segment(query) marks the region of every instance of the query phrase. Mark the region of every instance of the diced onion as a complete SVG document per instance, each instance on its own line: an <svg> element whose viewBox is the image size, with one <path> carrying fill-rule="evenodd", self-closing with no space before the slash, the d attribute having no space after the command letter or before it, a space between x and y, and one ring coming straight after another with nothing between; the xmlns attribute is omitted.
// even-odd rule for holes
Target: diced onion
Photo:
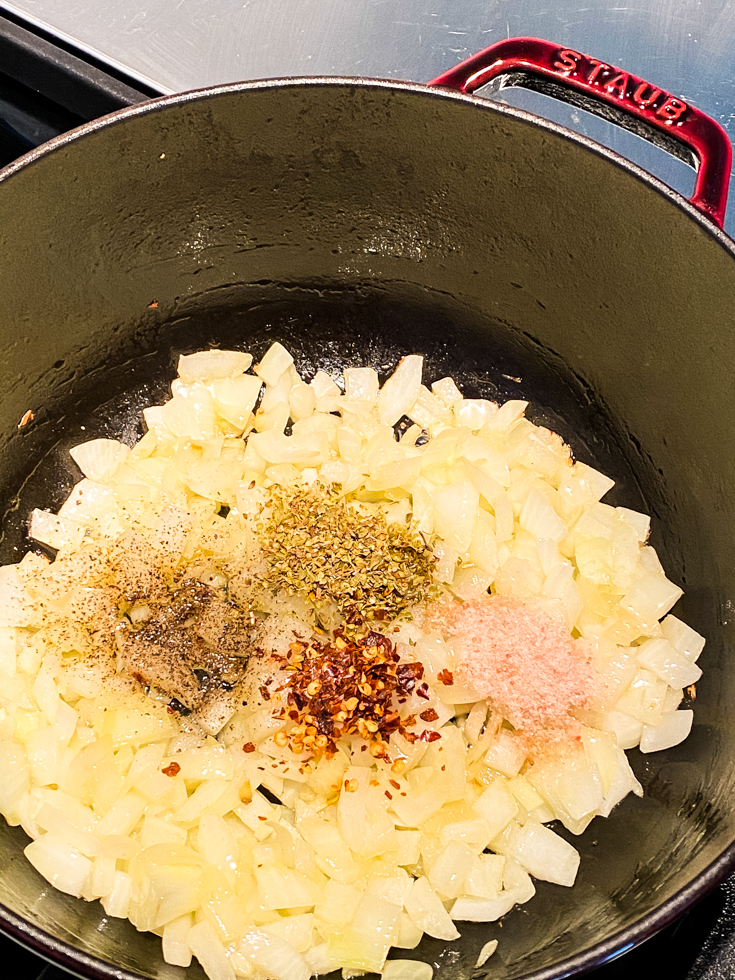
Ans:
<svg viewBox="0 0 735 980"><path fill-rule="evenodd" d="M691 708L672 712L664 715L658 725L654 726L643 725L640 743L640 750L644 753L649 753L669 748L679 744L688 737L692 727L694 714Z"/></svg>
<svg viewBox="0 0 735 980"><path fill-rule="evenodd" d="M403 960L395 959L387 962L384 967L381 976L383 980L432 980L433 974L433 968L428 964L420 961L412 960Z"/></svg>
<svg viewBox="0 0 735 980"><path fill-rule="evenodd" d="M450 377L423 385L423 356L406 355L382 386L373 366L351 366L301 379L290 352L276 341L253 368L250 353L214 349L181 356L169 402L143 410L149 431L132 450L114 439L94 439L70 451L84 475L56 514L37 508L30 516L30 537L59 552L53 562L32 552L0 574L0 813L34 837L25 854L50 883L162 937L165 962L186 970L195 956L210 980L299 980L340 969L345 979L372 971L386 980L432 980L432 966L414 959L387 959L392 949L414 949L426 935L447 943L460 937L454 921L494 922L535 895L534 878L572 887L581 861L577 849L544 824L557 820L576 835L627 796L643 794L624 751L639 744L644 754L673 747L689 735L694 711L679 706L699 679L703 637L668 612L680 595L650 544L648 516L601 502L613 481L574 458L559 436L525 418L526 402L465 397ZM391 641L391 657L380 666L399 686L385 709L400 727L377 742L368 726L339 739L335 752L314 753L322 721L307 724L286 691L306 649L309 662L344 614L324 583L310 591L299 584L323 529L296 527L294 542L305 554L288 568L288 587L270 586L271 556L262 535L291 493L304 490L333 500L335 511L372 517L390 542L408 528L412 537L401 558L408 570L420 554L428 602L393 619L366 621ZM510 705L466 667L485 642L462 631L460 611L495 602L548 614L594 680L540 752L532 725L518 727ZM153 631L167 587L208 597L200 617L183 602L169 621L203 649L216 648L243 668L243 681L191 710L166 682L128 664L130 638L156 647L165 630ZM382 578L367 538L330 541L323 564L355 554L355 596ZM257 655L226 624L245 614ZM498 947L493 938L479 951L478 969ZM201 690L209 695L212 677L195 669Z"/></svg>
<svg viewBox="0 0 735 980"><path fill-rule="evenodd" d="M78 850L54 834L47 833L30 843L25 849L24 853L34 867L52 884L61 891L79 897L83 894L85 885L93 867L92 862L81 854Z"/></svg>
<svg viewBox="0 0 735 980"><path fill-rule="evenodd" d="M97 482L104 481L112 477L119 465L125 461L130 453L130 448L116 440L106 439L97 439L78 445L70 450L70 454L81 470L85 477Z"/></svg>

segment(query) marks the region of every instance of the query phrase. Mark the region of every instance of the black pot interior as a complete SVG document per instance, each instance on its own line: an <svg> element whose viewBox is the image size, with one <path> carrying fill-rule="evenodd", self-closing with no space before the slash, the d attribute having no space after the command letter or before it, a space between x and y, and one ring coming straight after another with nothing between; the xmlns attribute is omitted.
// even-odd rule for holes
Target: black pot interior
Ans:
<svg viewBox="0 0 735 980"><path fill-rule="evenodd" d="M668 753L630 758L647 796L628 799L574 842L583 854L578 882L572 890L539 882L536 898L495 925L460 924L461 939L451 944L425 939L414 954L434 964L438 978L546 978L574 973L649 935L725 873L735 832L730 803L735 781L731 597L735 594L733 501L735 389L731 381L735 279L730 248L656 188L586 147L519 115L463 99L381 84L298 83L235 88L134 111L57 146L0 180L0 273L4 298L0 341L5 377L0 396L0 489L5 513L0 559L15 562L27 547L25 517L34 506L57 508L78 476L66 450L98 434L137 439L143 405L164 401L178 353L214 345L262 352L275 338L290 347L302 372L371 363L385 376L403 353L424 352L429 381L450 373L468 395L528 399L530 418L560 432L578 457L617 479L608 502L648 511L653 516L653 541L670 578L686 589L676 613L708 637L691 738ZM0 893L8 930L83 975L161 978L183 975L162 962L158 941L104 915L102 908L55 893L22 859L23 832L2 827ZM474 969L478 951L490 937L500 939L499 950L480 971ZM34 421L17 427L28 408Z"/></svg>

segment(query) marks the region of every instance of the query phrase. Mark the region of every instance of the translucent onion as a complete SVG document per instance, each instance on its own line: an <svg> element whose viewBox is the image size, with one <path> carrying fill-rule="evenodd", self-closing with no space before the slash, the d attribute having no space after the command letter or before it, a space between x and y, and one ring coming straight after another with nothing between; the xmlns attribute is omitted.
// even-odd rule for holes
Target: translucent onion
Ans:
<svg viewBox="0 0 735 980"><path fill-rule="evenodd" d="M699 680L703 637L667 612L680 595L648 543L648 517L600 502L613 481L572 457L558 435L525 419L526 402L465 398L449 377L422 385L423 357L407 355L382 386L373 367L349 367L335 380L321 370L307 384L283 345L274 343L253 370L249 353L209 350L181 357L170 401L144 410L149 430L133 450L114 440L91 440L71 452L85 475L56 515L39 509L31 515L30 535L60 552L54 563L32 553L0 574L0 812L34 836L27 857L48 880L71 895L101 899L106 912L162 934L165 961L186 969L195 955L211 980L307 980L314 972L380 972L385 980L431 980L431 966L409 959L385 961L392 947L415 949L425 933L447 943L459 935L453 920L494 921L535 895L532 877L571 887L579 864L578 851L544 824L557 818L575 835L629 794L643 793L623 750L639 744L644 753L670 748L690 734L694 712L680 709L683 690ZM501 713L461 679L463 644L421 611L387 626L400 659L423 664L422 684L395 705L415 736L391 735L388 762L374 757L361 737L346 739L331 758L292 752L281 743L292 723L279 692L289 673L253 657L245 690L180 724L177 716L130 679L117 658L90 656L96 634L78 626L96 614L107 628L139 629L155 608L151 582L183 573L247 608L264 566L258 527L269 515L269 486L339 484L341 495L420 531L434 556L433 582L446 602L484 603L487 591L542 601L575 631L598 681L572 744L531 759L527 742L502 725ZM296 636L311 636L315 622L303 596L268 595L256 606L258 648L286 657ZM113 556L121 592L108 596L109 565L100 573L99 554ZM479 952L478 969L497 948L493 939Z"/></svg>

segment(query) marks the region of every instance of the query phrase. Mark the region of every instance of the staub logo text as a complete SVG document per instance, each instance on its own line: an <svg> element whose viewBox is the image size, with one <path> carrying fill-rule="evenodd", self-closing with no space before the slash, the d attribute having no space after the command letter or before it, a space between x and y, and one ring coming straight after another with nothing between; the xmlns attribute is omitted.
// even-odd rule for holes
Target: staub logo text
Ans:
<svg viewBox="0 0 735 980"><path fill-rule="evenodd" d="M687 109L687 104L664 91L633 75L601 61L570 49L560 49L552 66L559 74L569 78L576 78L616 97L623 103L631 104L639 110L647 111L664 122L673 124L682 121Z"/></svg>

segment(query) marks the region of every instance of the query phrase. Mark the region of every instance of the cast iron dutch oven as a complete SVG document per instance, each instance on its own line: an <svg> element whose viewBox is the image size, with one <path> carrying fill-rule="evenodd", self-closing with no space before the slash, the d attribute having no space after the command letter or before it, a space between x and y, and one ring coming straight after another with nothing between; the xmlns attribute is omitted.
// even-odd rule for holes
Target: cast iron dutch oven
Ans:
<svg viewBox="0 0 735 980"><path fill-rule="evenodd" d="M74 478L65 449L93 435L137 436L140 407L163 399L179 352L217 345L262 351L276 338L295 352L301 370L368 363L386 375L402 353L423 352L431 379L451 373L470 395L528 398L531 418L557 429L577 454L618 480L609 501L651 513L654 541L669 576L686 591L676 612L707 637L692 734L683 745L655 756L630 755L647 795L628 799L574 842L583 851L578 883L570 890L540 882L535 900L494 925L461 924L462 938L451 945L426 939L413 954L434 964L437 977L548 978L577 974L640 942L686 909L727 874L735 858L735 383L735 266L732 241L721 231L730 161L730 143L716 124L682 102L619 69L545 42L521 39L501 43L436 80L437 87L382 81L310 78L236 84L156 100L96 121L33 152L0 174L1 496L5 513L2 561L15 561L27 546L23 520L33 506L58 507ZM86 977L182 977L161 960L159 940L103 915L102 907L57 893L24 861L22 831L2 826L0 890L2 929L50 959ZM528 114L466 95L487 81L517 80L517 73L608 113L628 112L629 123L699 159L697 187L691 203L596 144ZM491 936L502 940L498 952L477 972L477 952Z"/></svg>

